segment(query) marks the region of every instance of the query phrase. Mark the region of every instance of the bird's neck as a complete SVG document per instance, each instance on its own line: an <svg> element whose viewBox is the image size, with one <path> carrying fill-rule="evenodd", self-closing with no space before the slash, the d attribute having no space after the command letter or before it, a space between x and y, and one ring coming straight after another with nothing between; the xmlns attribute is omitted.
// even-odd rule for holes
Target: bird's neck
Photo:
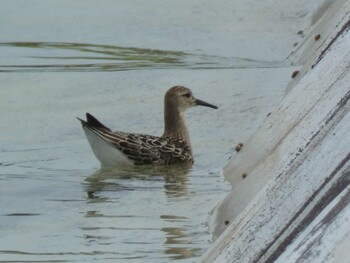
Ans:
<svg viewBox="0 0 350 263"><path fill-rule="evenodd" d="M169 139L173 141L184 141L187 145L189 148L192 152L191 145L188 130L186 124L184 113L185 112L181 111L176 107L172 107L172 105L167 105L167 107L165 107L164 118L165 128L162 137L165 138Z"/></svg>

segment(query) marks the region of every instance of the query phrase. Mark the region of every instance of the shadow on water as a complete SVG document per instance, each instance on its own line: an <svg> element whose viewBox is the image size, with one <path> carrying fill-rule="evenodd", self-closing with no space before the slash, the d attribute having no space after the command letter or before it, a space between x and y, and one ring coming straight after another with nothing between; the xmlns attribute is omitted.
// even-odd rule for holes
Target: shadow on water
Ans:
<svg viewBox="0 0 350 263"><path fill-rule="evenodd" d="M7 63L0 65L0 72L74 72L97 71L121 71L137 69L167 69L171 68L194 69L214 69L237 68L267 68L282 67L281 63L252 60L253 59L234 57L223 57L197 54L193 54L186 52L161 50L153 49L129 47L125 47L110 45L102 45L82 43L37 42L1 42L0 47L2 54L14 52L20 54L25 54L20 57L16 56L7 56Z"/></svg>

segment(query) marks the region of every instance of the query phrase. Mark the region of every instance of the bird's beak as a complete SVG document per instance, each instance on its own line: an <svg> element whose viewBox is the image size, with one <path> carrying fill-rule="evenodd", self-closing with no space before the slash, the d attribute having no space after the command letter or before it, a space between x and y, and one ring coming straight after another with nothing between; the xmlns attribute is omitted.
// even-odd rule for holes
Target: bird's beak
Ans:
<svg viewBox="0 0 350 263"><path fill-rule="evenodd" d="M214 105L208 103L204 101L197 99L195 99L195 105L198 105L208 107L215 109L218 109L218 107Z"/></svg>

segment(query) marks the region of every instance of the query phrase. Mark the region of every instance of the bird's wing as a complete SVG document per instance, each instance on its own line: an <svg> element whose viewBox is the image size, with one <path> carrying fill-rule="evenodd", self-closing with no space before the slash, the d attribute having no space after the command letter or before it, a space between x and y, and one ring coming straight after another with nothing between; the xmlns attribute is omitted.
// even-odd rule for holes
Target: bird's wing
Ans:
<svg viewBox="0 0 350 263"><path fill-rule="evenodd" d="M113 132L94 117L90 114L86 113L87 121L78 118L81 122L84 128L88 129L96 135L122 152L126 157L134 162L134 164L150 164L159 162L160 154L158 150L159 145L157 141L159 137L148 135L139 134L135 134L117 131Z"/></svg>
<svg viewBox="0 0 350 263"><path fill-rule="evenodd" d="M161 139L166 143L163 143L159 149L160 154L162 159L164 160L164 164L186 163L193 163L193 157L192 157L190 148L184 140L167 140L160 138Z"/></svg>
<svg viewBox="0 0 350 263"><path fill-rule="evenodd" d="M142 134L129 133L117 131L113 132L90 114L87 113L87 122L78 118L82 122L83 127L87 128L108 143L115 147L136 164L171 164L185 162L192 159L192 156L185 142L180 140L173 141L160 137Z"/></svg>
<svg viewBox="0 0 350 263"><path fill-rule="evenodd" d="M150 164L159 163L160 157L158 141L159 137L149 135L128 133L114 132L117 137L123 136L123 140L119 140L115 145L119 149L130 159L134 161L134 164Z"/></svg>

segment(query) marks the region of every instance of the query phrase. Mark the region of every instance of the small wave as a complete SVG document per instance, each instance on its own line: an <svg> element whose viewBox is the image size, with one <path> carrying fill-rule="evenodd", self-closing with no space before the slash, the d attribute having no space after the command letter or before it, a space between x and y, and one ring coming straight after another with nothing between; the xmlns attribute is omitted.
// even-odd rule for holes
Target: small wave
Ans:
<svg viewBox="0 0 350 263"><path fill-rule="evenodd" d="M119 71L149 69L218 69L241 68L264 68L279 67L284 66L278 62L272 62L260 61L247 58L231 57L224 57L201 54L192 54L187 52L163 50L131 47L125 47L110 45L104 45L81 43L39 42L4 42L0 44L3 54L13 54L13 49L19 50L20 48L22 52L14 52L22 56L11 56L7 55L7 63L0 65L0 72L78 72Z"/></svg>

